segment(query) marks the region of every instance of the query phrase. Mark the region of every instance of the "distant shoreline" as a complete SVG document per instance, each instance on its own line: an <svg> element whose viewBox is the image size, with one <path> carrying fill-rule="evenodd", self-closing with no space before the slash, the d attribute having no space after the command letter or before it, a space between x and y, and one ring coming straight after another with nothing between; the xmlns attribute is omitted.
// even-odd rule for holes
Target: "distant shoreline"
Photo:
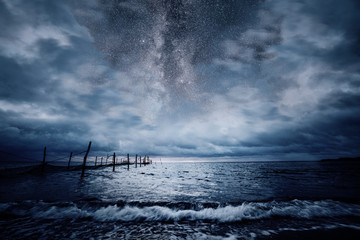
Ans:
<svg viewBox="0 0 360 240"><path fill-rule="evenodd" d="M354 158L345 158L329 159L324 159L320 160L321 162L336 161L360 161L360 157L356 157Z"/></svg>

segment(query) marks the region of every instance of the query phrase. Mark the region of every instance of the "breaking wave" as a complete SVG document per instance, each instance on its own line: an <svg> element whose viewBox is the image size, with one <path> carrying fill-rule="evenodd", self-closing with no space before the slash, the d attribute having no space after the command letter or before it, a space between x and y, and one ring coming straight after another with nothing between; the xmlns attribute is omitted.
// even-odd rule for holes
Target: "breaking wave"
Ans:
<svg viewBox="0 0 360 240"><path fill-rule="evenodd" d="M360 204L347 203L331 200L309 201L311 200L293 200L291 201L279 202L275 201L267 202L245 202L236 206L230 205L226 206L210 207L205 207L198 209L179 209L175 207L171 208L166 206L155 205L142 207L137 206L112 204L106 206L90 205L84 205L73 203L48 203L40 202L12 203L0 204L0 215L9 217L30 216L34 218L45 219L90 218L94 220L103 222L110 221L133 222L131 221L166 222L197 221L236 222L247 220L256 220L276 217L281 218L309 219L318 218L326 218L346 216L360 217Z"/></svg>

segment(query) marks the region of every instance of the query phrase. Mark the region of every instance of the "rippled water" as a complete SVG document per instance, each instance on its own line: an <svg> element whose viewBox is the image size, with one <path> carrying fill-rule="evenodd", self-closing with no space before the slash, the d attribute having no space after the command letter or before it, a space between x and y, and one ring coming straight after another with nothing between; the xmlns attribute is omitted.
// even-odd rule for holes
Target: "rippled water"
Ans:
<svg viewBox="0 0 360 240"><path fill-rule="evenodd" d="M84 178L80 178L80 171L71 171L64 169L48 170L43 173L24 173L2 177L0 191L0 235L2 239L49 239L88 238L165 239L282 239L293 238L295 233L305 238L328 239L341 235L345 240L360 236L360 164L356 162L239 162L235 163L223 162L188 162L184 163L158 163L136 168L132 165L128 171L126 166L117 166L115 172L109 167L87 170Z"/></svg>

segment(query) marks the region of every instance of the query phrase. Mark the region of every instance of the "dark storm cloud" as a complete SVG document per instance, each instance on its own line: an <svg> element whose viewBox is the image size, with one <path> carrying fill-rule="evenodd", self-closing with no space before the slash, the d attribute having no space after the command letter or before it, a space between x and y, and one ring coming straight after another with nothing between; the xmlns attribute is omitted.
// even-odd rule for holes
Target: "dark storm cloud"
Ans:
<svg viewBox="0 0 360 240"><path fill-rule="evenodd" d="M231 141L233 134L228 134L228 139L221 138L213 141L217 148L224 149L228 155L254 155L268 153L309 153L320 156L330 155L335 156L347 155L352 156L360 154L356 146L359 142L360 127L358 114L359 110L358 98L359 92L359 55L354 45L358 40L358 16L359 4L352 1L341 3L332 2L331 7L322 9L324 2L300 1L291 2L279 1L268 1L257 15L258 23L245 29L238 37L224 41L225 57L216 63L226 69L222 71L222 75L228 71L238 75L238 84L228 86L234 89L227 93L228 98L220 98L228 108L233 108L236 103L242 104L238 120L248 119L250 129L235 130L240 134L247 134L252 131L251 136L244 139L240 136L238 141ZM245 92L259 92L248 97L239 97ZM256 103L255 97L261 101L260 105ZM261 21L265 14L268 20Z"/></svg>
<svg viewBox="0 0 360 240"><path fill-rule="evenodd" d="M359 14L360 6L357 1L318 1L302 0L244 1L226 0L203 1L175 0L49 1L17 1L1 0L0 5L0 74L0 146L13 150L23 149L37 151L47 144L57 153L82 150L89 140L93 140L95 151L128 151L134 153L143 152L166 155L230 156L261 155L281 157L281 153L296 157L355 155L360 154L356 147L360 141L359 104L360 88Z"/></svg>
<svg viewBox="0 0 360 240"><path fill-rule="evenodd" d="M100 56L93 47L91 39L87 33L75 20L70 10L68 2L28 1L19 2L1 1L1 22L3 26L0 42L1 46L0 57L1 70L0 95L0 105L1 133L0 144L2 148L16 152L38 151L46 144L52 152L77 151L83 150L84 144L90 140L98 141L94 146L101 150L101 146L105 146L109 149L117 148L119 125L124 129L141 124L141 118L136 114L124 110L115 112L109 117L108 110L112 106L116 106L125 102L117 91L101 88L102 80L112 73L106 70L106 64L99 60ZM94 129L94 125L99 125L100 121L103 129ZM95 90L93 86L100 86Z"/></svg>
<svg viewBox="0 0 360 240"><path fill-rule="evenodd" d="M299 47L305 46L306 47L298 50L308 52L309 57L318 57L339 70L359 71L359 60L360 53L359 49L360 35L360 26L356 23L360 21L360 17L358 13L360 6L358 2L349 0L340 3L336 1L326 1L326 7L324 7L325 1L298 1L302 3L301 8L304 15L309 17L318 23L311 28L314 35L322 34L324 38L321 39L324 43L329 42L337 35L342 40L332 46L314 47L314 41L317 39L307 35L299 36L299 41L303 41L303 43L299 42Z"/></svg>
<svg viewBox="0 0 360 240"><path fill-rule="evenodd" d="M239 34L232 40L227 41L225 47L227 47L227 51L225 56L231 58L232 60L239 61L243 63L252 63L255 61L260 61L270 59L274 57L274 53L268 52L268 48L274 45L277 45L281 43L281 18L273 15L270 11L262 10L257 13L255 24L254 22L255 28L251 26L247 29Z"/></svg>

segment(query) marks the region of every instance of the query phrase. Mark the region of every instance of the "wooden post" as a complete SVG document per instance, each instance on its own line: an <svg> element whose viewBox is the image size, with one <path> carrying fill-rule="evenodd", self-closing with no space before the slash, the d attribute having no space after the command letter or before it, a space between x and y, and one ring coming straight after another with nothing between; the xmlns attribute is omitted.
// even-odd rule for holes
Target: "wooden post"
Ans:
<svg viewBox="0 0 360 240"><path fill-rule="evenodd" d="M113 171L115 171L115 153L114 151L113 158Z"/></svg>
<svg viewBox="0 0 360 240"><path fill-rule="evenodd" d="M82 172L81 177L84 177L84 172L85 170L87 157L91 147L91 142L90 140L88 147L88 148L84 157L82 168Z"/></svg>
<svg viewBox="0 0 360 240"><path fill-rule="evenodd" d="M103 157L101 157L101 165L100 163L101 167L103 162Z"/></svg>
<svg viewBox="0 0 360 240"><path fill-rule="evenodd" d="M95 161L95 167L97 164L97 155Z"/></svg>
<svg viewBox="0 0 360 240"><path fill-rule="evenodd" d="M128 168L127 169L129 170L130 161L129 154L127 154Z"/></svg>
<svg viewBox="0 0 360 240"><path fill-rule="evenodd" d="M137 168L137 159L138 155L136 153L135 164L135 168Z"/></svg>
<svg viewBox="0 0 360 240"><path fill-rule="evenodd" d="M41 170L43 171L45 166L46 154L46 145L44 148L43 159L42 166Z"/></svg>
<svg viewBox="0 0 360 240"><path fill-rule="evenodd" d="M68 170L70 168L70 164L72 156L72 152L71 151L70 155L67 168Z"/></svg>
<svg viewBox="0 0 360 240"><path fill-rule="evenodd" d="M140 168L142 164L141 163L142 159L141 161L141 156L140 156L139 160L140 164Z"/></svg>

